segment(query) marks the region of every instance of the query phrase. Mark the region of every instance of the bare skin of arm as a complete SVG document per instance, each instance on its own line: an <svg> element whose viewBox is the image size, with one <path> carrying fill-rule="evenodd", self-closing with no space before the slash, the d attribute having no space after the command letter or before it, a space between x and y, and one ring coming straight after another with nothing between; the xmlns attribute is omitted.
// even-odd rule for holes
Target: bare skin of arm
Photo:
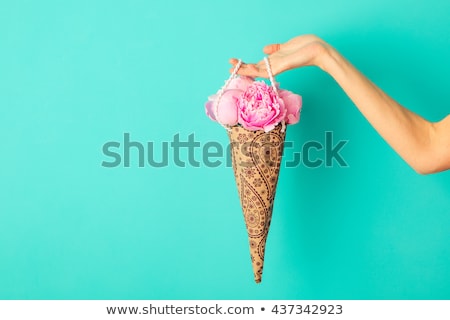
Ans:
<svg viewBox="0 0 450 320"><path fill-rule="evenodd" d="M374 128L401 157L417 172L421 174L429 174L450 169L450 114L437 123L430 122L402 106L386 94L360 72L348 61L333 48L318 37L311 35L304 35L292 39L283 44L273 44L265 47L263 52L268 55L272 70L275 75L288 70L305 66L317 66L332 76ZM238 73L244 75L255 77L267 77L264 60L254 64L243 64ZM231 59L230 63L235 66L237 59Z"/></svg>

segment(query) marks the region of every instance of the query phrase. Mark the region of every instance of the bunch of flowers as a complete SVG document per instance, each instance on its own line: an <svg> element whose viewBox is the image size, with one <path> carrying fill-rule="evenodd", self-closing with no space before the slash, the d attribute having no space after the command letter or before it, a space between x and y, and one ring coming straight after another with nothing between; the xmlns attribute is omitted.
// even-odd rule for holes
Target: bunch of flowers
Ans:
<svg viewBox="0 0 450 320"><path fill-rule="evenodd" d="M302 104L302 97L288 90L276 89L262 81L256 81L250 77L236 77L231 79L228 85L221 94L218 93L209 97L205 105L206 113L211 119L229 127L239 125L250 131L264 130L266 132L270 131L277 125L281 123L290 124L294 124L299 121Z"/></svg>

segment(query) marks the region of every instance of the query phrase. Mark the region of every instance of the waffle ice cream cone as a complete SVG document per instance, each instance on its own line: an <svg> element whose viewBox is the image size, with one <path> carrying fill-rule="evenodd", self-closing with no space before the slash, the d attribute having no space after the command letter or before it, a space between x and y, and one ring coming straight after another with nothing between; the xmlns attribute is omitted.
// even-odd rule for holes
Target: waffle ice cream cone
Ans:
<svg viewBox="0 0 450 320"><path fill-rule="evenodd" d="M232 163L241 204L247 229L249 241L251 258L255 282L260 284L262 277L266 242L271 221L276 188L278 180L283 149L286 132L282 132L282 126L279 125L269 132L260 131L250 131L240 126L232 127L228 133L231 145Z"/></svg>

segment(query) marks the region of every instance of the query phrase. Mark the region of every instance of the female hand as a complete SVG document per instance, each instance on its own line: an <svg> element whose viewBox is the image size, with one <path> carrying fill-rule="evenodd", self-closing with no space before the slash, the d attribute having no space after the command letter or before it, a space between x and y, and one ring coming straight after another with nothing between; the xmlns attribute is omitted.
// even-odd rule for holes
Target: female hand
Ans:
<svg viewBox="0 0 450 320"><path fill-rule="evenodd" d="M310 66L314 65L322 68L321 59L329 46L321 39L313 35L302 35L294 38L283 44L272 44L265 46L263 50L266 55L267 53L273 75L276 75L284 71L304 66ZM254 77L268 77L268 76L264 60L262 60L257 63L251 64L243 63L238 72L238 75ZM236 58L231 58L230 62L233 66L230 70L231 73L238 61Z"/></svg>

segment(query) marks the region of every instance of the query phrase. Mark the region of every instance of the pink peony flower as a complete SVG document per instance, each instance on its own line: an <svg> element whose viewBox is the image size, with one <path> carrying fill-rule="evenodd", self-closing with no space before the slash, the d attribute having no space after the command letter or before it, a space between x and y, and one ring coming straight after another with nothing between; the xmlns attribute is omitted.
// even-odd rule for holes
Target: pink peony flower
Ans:
<svg viewBox="0 0 450 320"><path fill-rule="evenodd" d="M299 95L292 93L291 91L279 89L280 90L278 90L280 98L283 100L286 110L285 124L294 124L299 122L300 118L300 113L302 105L302 97Z"/></svg>
<svg viewBox="0 0 450 320"><path fill-rule="evenodd" d="M257 83L255 80L239 98L237 102L238 108L238 122L245 128L252 131L261 130L267 132L271 130L286 117L286 112L285 106L283 100L276 95L273 88L262 81Z"/></svg>
<svg viewBox="0 0 450 320"><path fill-rule="evenodd" d="M217 94L209 97L205 105L205 110L207 115L214 121L218 121L225 125L232 126L237 125L238 121L238 114L237 101L242 94L244 93L248 86L254 82L254 79L249 77L239 77L232 79L227 88L224 92L217 108L217 114L218 120L216 119L215 110L214 111L216 99L218 98Z"/></svg>

